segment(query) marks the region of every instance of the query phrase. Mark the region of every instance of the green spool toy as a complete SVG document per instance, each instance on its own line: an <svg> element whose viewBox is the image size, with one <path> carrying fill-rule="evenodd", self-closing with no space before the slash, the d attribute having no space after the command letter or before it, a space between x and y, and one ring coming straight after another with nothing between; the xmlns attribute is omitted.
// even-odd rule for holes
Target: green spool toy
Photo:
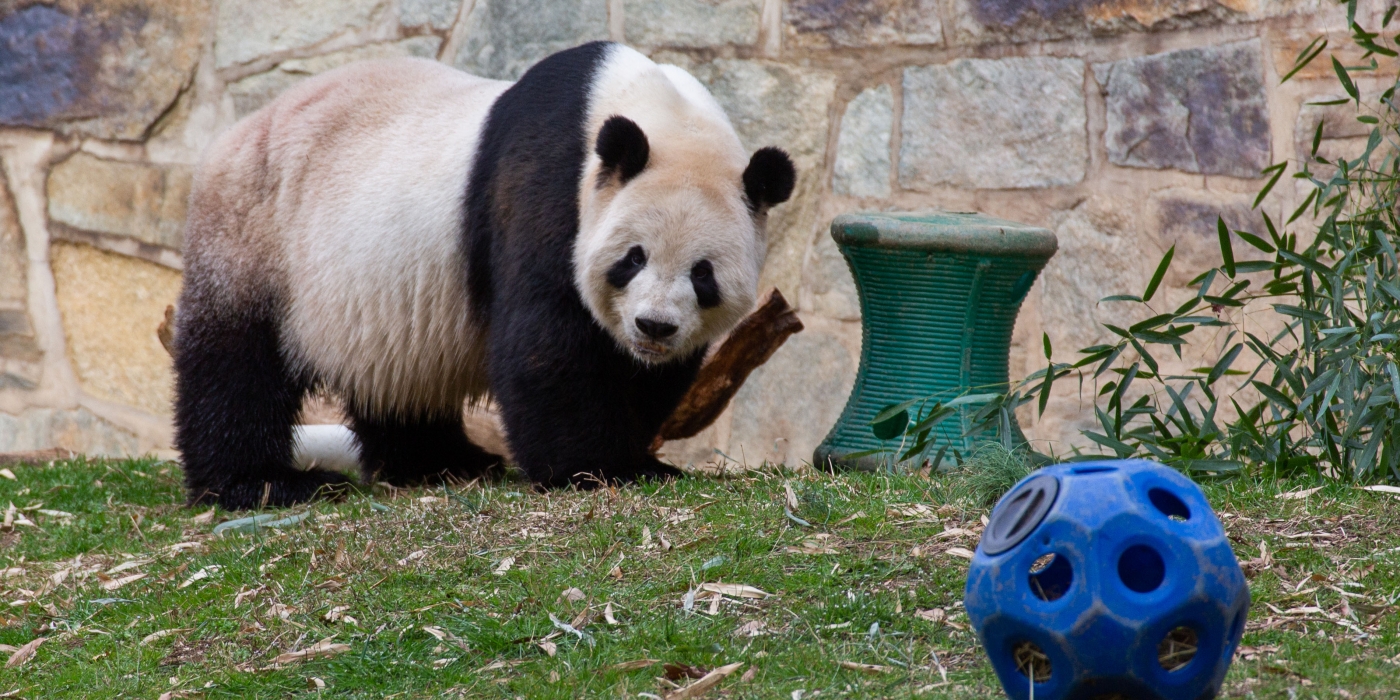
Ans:
<svg viewBox="0 0 1400 700"><path fill-rule="evenodd" d="M945 402L962 395L1003 392L1007 386L1010 339L1022 300L1058 246L1055 236L1048 230L973 213L934 212L930 213L863 213L838 216L832 223L832 235L849 264L859 292L862 315L862 350L856 382L842 415L814 454L814 464L871 470L898 466L890 453L847 457L874 449L898 447L898 443L877 440L870 423L883 407L928 395ZM962 413L935 426L936 441L931 453L945 445L966 452L975 446L964 434L979 405L965 404L958 409ZM1026 441L1013 419L1011 439L1018 444ZM984 438L1001 439L995 431Z"/></svg>

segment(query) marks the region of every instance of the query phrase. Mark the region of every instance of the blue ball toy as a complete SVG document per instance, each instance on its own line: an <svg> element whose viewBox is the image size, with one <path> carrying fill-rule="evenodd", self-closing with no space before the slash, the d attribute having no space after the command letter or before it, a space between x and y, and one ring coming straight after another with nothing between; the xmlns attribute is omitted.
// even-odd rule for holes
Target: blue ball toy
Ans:
<svg viewBox="0 0 1400 700"><path fill-rule="evenodd" d="M1245 626L1249 597L1247 584L1222 527L1199 487L1176 471L1147 460L1113 460L1055 465L1037 471L1014 486L995 506L970 567L965 594L965 607L1007 695L1017 700L1033 697L1037 700L1079 699L1090 700L1198 700L1216 697Z"/></svg>

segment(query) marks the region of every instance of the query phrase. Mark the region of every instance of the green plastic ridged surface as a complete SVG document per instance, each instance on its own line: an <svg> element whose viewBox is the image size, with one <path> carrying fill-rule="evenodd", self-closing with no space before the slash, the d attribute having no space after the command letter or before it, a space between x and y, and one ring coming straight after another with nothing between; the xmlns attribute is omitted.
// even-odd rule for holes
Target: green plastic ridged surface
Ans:
<svg viewBox="0 0 1400 700"><path fill-rule="evenodd" d="M899 444L877 440L871 429L871 420L883 407L921 396L936 396L945 401L963 394L1001 392L1007 387L1010 340L1022 300L1057 247L1055 237L1049 231L980 215L936 212L924 214L860 214L837 217L831 231L849 265L859 290L862 313L862 352L855 385L843 413L814 456L814 463L823 466L829 461L846 468L874 469L892 466L889 454L850 458L846 455ZM930 455L944 445L966 452L975 446L961 435L976 406L967 407L935 428L936 441ZM1025 442L1013 420L1014 441Z"/></svg>

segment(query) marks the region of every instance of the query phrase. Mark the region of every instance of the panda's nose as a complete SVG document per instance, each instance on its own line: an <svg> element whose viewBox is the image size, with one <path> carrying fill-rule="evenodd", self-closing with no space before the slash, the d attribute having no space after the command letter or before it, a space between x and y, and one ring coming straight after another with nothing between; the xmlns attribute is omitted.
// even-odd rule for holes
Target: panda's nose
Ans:
<svg viewBox="0 0 1400 700"><path fill-rule="evenodd" d="M661 340L671 336L679 329L676 325L655 320L638 317L635 321L637 327L646 335L655 340Z"/></svg>

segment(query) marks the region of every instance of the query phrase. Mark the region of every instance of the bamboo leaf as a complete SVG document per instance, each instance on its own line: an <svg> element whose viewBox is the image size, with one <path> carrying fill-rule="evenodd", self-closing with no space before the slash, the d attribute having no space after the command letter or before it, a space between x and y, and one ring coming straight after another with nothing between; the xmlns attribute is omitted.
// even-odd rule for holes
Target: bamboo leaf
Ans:
<svg viewBox="0 0 1400 700"><path fill-rule="evenodd" d="M1131 455L1134 451L1131 447L1117 439L1091 431L1086 430L1082 433L1091 440L1114 451L1118 457L1123 458Z"/></svg>
<svg viewBox="0 0 1400 700"><path fill-rule="evenodd" d="M924 399L915 398L900 403L887 406L877 413L872 420L872 423L887 421L901 413L907 412L908 409Z"/></svg>
<svg viewBox="0 0 1400 700"><path fill-rule="evenodd" d="M1191 460L1184 460L1180 463L1187 471L1225 473L1231 473L1241 471L1245 466L1242 462L1231 460L1221 460L1193 459Z"/></svg>
<svg viewBox="0 0 1400 700"><path fill-rule="evenodd" d="M1276 248L1253 234L1243 231L1236 231L1235 234L1255 248L1267 253L1272 253L1276 252Z"/></svg>
<svg viewBox="0 0 1400 700"><path fill-rule="evenodd" d="M1150 301L1154 295L1163 279L1174 256L1175 248L1173 244L1164 255L1149 282L1142 296L1142 301Z"/></svg>
<svg viewBox="0 0 1400 700"><path fill-rule="evenodd" d="M1346 69L1334 55L1331 59L1334 69L1343 88L1351 98L1359 104L1359 92L1356 86L1350 77Z"/></svg>
<svg viewBox="0 0 1400 700"><path fill-rule="evenodd" d="M901 410L896 413L882 420L877 416L876 420L872 421L871 429L875 437L881 440L891 440L903 434L909 422L909 415L907 410ZM890 409L881 412L882 415Z"/></svg>
<svg viewBox="0 0 1400 700"><path fill-rule="evenodd" d="M1229 230L1224 222L1222 217L1218 217L1217 222L1217 229L1224 270L1227 276L1232 278L1236 275L1234 257Z"/></svg>
<svg viewBox="0 0 1400 700"><path fill-rule="evenodd" d="M1206 381L1207 385L1213 384L1216 381L1227 371L1240 354L1244 347L1242 343L1237 343L1219 360L1211 370Z"/></svg>
<svg viewBox="0 0 1400 700"><path fill-rule="evenodd" d="M1269 170L1274 169L1275 171L1270 179L1261 189L1253 203L1251 208L1257 208L1263 200L1270 192L1285 172L1286 167L1286 163L1280 163L1265 169L1260 173L1268 174Z"/></svg>
<svg viewBox="0 0 1400 700"><path fill-rule="evenodd" d="M1286 407L1290 411L1297 411L1297 405L1285 395L1270 385L1255 380L1250 384L1264 396L1274 403L1282 407Z"/></svg>
<svg viewBox="0 0 1400 700"><path fill-rule="evenodd" d="M1129 332L1135 334L1144 331L1154 329L1171 322L1176 317L1172 314L1160 314L1137 323L1129 327Z"/></svg>
<svg viewBox="0 0 1400 700"><path fill-rule="evenodd" d="M1313 190L1290 216L1285 223L1285 225L1292 223L1304 214L1317 196L1318 190Z"/></svg>
<svg viewBox="0 0 1400 700"><path fill-rule="evenodd" d="M1279 255L1284 259L1299 265L1319 276L1324 279L1332 276L1334 270L1310 257L1302 256L1289 251L1280 251Z"/></svg>
<svg viewBox="0 0 1400 700"><path fill-rule="evenodd" d="M1293 305L1281 304L1274 304L1273 307L1277 312L1284 315L1320 323L1328 321L1328 315Z"/></svg>
<svg viewBox="0 0 1400 700"><path fill-rule="evenodd" d="M939 404L935 404L929 415L907 431L910 433L920 433L925 430L931 429L949 417L957 413L953 408Z"/></svg>
<svg viewBox="0 0 1400 700"><path fill-rule="evenodd" d="M1281 79L1280 83L1286 82L1312 62L1327 46L1327 40L1322 37L1318 37L1303 50L1296 59L1293 67ZM1320 40L1322 45L1317 45Z"/></svg>
<svg viewBox="0 0 1400 700"><path fill-rule="evenodd" d="M1127 344L1120 344L1100 365L1095 371L1094 376L1096 378L1108 370L1121 354L1128 346Z"/></svg>
<svg viewBox="0 0 1400 700"><path fill-rule="evenodd" d="M1052 384L1054 380L1054 372L1046 373L1045 378L1040 388L1037 407L1038 411L1037 415L1043 415L1047 407L1050 396Z"/></svg>
<svg viewBox="0 0 1400 700"><path fill-rule="evenodd" d="M1174 346L1185 345L1185 340L1179 336L1156 331L1141 331L1133 334L1132 342L1136 343L1137 339L1150 344L1162 344Z"/></svg>

